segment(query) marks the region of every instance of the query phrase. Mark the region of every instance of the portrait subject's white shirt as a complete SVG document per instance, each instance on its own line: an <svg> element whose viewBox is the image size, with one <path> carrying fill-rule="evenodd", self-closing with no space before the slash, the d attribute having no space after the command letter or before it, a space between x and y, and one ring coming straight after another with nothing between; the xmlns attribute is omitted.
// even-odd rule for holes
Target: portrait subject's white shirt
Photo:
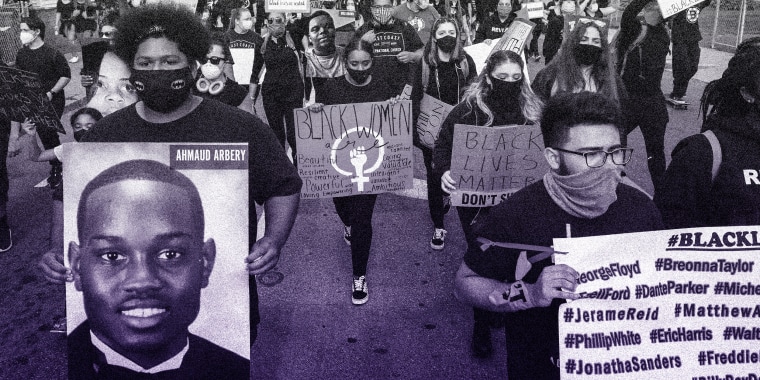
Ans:
<svg viewBox="0 0 760 380"><path fill-rule="evenodd" d="M181 366L182 361L189 348L189 339L187 340L185 345L181 351L171 358L151 368L147 369L143 368L129 359L120 354L101 341L91 330L90 333L91 340L94 346L103 353L108 364L123 367L136 372L154 374L159 372L177 369Z"/></svg>

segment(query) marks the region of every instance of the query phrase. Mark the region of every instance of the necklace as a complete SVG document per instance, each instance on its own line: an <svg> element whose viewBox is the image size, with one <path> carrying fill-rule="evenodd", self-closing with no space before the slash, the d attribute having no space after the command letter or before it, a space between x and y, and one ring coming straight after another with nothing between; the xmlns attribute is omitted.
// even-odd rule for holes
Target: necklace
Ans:
<svg viewBox="0 0 760 380"><path fill-rule="evenodd" d="M325 71L329 71L330 69L334 68L337 62L338 57L337 54L333 53L332 59L330 60L328 65L326 66L322 64L322 61L319 56L315 53L314 54L314 61L316 61L319 66Z"/></svg>

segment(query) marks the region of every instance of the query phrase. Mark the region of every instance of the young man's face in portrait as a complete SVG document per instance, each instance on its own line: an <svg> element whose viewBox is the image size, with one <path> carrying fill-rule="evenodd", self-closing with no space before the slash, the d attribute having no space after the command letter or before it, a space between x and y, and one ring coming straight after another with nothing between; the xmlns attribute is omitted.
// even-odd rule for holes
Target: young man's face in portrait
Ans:
<svg viewBox="0 0 760 380"><path fill-rule="evenodd" d="M85 310L93 333L111 348L139 364L140 355L156 358L175 355L187 343L187 328L197 317L200 306L200 292L207 284L214 263L215 249L213 240L203 241L202 209L194 207L186 190L176 185L150 180L128 179L106 185L93 191L86 201L79 235L80 245L72 242L70 246L70 256L76 289L83 292Z"/></svg>

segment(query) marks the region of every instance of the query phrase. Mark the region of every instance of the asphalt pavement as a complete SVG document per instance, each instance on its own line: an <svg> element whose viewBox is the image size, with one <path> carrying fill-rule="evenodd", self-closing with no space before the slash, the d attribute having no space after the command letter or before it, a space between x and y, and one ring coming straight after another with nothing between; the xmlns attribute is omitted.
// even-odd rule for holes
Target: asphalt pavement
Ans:
<svg viewBox="0 0 760 380"><path fill-rule="evenodd" d="M277 276L262 277L259 285L261 320L258 338L251 351L253 379L506 379L506 356L503 330L493 330L494 356L489 359L473 359L469 346L472 323L472 309L458 302L453 295L453 278L466 248L455 209L446 215L446 248L436 252L428 246L433 230L424 196L424 169L420 152L415 149L415 190L379 196L374 215L374 235L368 270L369 301L363 306L353 306L350 299L351 281L350 249L342 240L342 226L330 199L302 201L294 228L275 271L282 275L282 281L277 282ZM9 160L10 183L9 222L13 230L14 248L0 255L0 305L0 379L61 379L66 373L65 336L49 332L53 322L64 314L63 287L45 283L37 270L36 262L49 245L51 202L49 189L32 187L46 177L49 166L17 157ZM686 98L694 104L686 111L671 110L666 140L667 156L679 139L698 132L702 121L696 107L706 82L718 78L725 68L730 54L703 48L699 72L691 82ZM651 193L652 188L646 165L643 140L637 129L630 136L630 144L636 151L626 173ZM74 78L66 89L71 110L84 92L77 87L80 62L71 64ZM662 82L663 91L668 93L673 84L669 65ZM530 71L533 76L542 65L531 63ZM63 119L68 128L68 114ZM258 104L258 115L264 115Z"/></svg>

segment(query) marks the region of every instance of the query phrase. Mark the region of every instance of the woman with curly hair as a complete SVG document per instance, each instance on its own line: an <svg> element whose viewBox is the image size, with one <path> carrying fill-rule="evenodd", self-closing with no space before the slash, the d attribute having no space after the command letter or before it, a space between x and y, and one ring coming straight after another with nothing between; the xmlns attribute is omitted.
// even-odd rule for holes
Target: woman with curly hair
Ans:
<svg viewBox="0 0 760 380"><path fill-rule="evenodd" d="M434 175L441 178L441 189L447 193L456 190L456 182L450 172L452 150L455 124L460 124L490 127L533 123L538 121L543 107L543 102L533 91L523 75L525 63L519 55L512 51L496 51L486 61L486 65L479 76L466 92L462 100L449 114L443 123L433 151L433 161ZM489 357L492 352L489 321L491 315L486 311L474 308L474 317L475 321L472 344L473 353L479 357ZM476 237L472 227L475 223L478 215L487 213L490 207L456 207L468 247L477 247Z"/></svg>

